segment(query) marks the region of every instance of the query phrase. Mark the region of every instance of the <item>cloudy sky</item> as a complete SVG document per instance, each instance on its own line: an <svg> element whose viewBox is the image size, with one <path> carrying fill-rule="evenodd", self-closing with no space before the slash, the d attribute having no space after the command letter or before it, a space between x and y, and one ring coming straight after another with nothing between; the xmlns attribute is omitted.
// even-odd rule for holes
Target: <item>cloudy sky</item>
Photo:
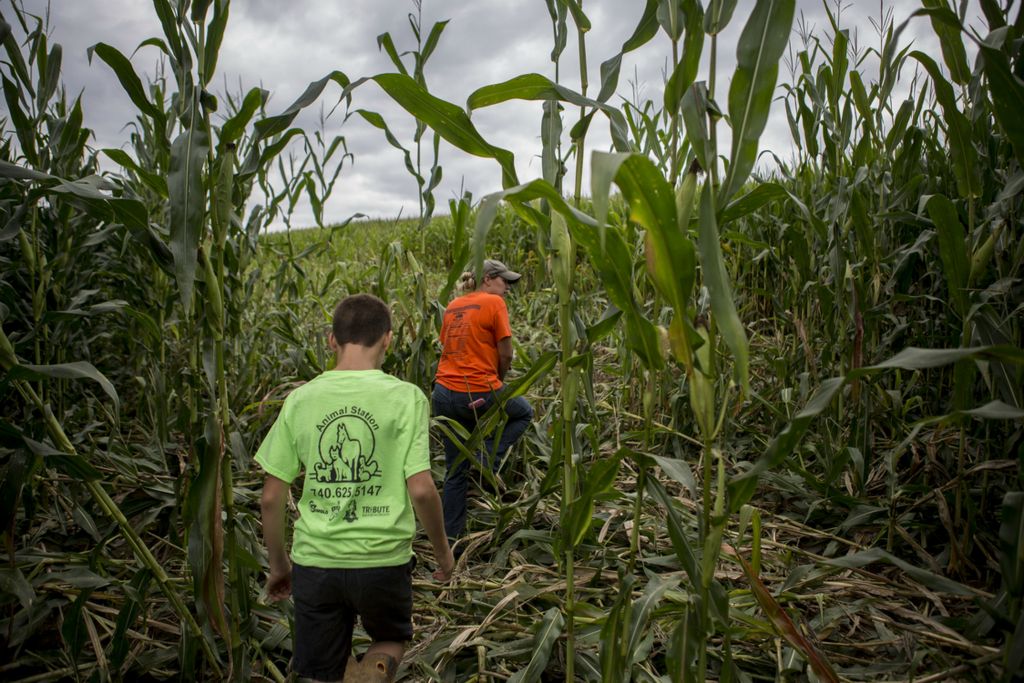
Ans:
<svg viewBox="0 0 1024 683"><path fill-rule="evenodd" d="M390 31L400 51L416 47L406 16L416 8L410 0L290 0L234 0L215 80L216 94L259 86L271 91L270 114L284 110L309 84L338 69L353 79L394 70L389 58L377 48L376 36ZM424 33L435 21L450 20L426 70L427 85L434 95L463 106L474 89L532 71L554 78L551 24L545 0L422 0ZM163 35L151 2L139 0L22 0L26 11L42 16L50 6L51 41L63 44L65 86L70 98L82 91L86 125L95 130L94 148L124 146L135 110L109 68L101 60L87 61L86 48L98 42L110 43L128 56L146 38ZM355 162L346 164L325 210L325 222L339 221L357 212L373 217L415 216L419 212L415 181L406 172L400 152L387 144L381 132L355 116L343 124L337 115L327 122L327 135L343 135ZM541 104L513 102L473 112L473 121L488 142L513 151L521 180L539 177ZM632 32L642 12L643 0L585 0L584 8L593 25L586 37L590 96L600 89L599 64L614 55ZM447 212L447 201L465 188L477 199L501 188L497 163L473 157L442 143L441 152L444 180L436 192L438 213ZM653 41L624 58L616 103L630 97L634 83L642 98L659 101L671 44L662 31ZM841 22L863 49L880 45L876 25L883 7L892 7L897 26L920 4L907 0L880 3L876 0L848 0L842 4ZM353 106L380 112L406 147L412 148L413 120L371 82L355 90ZM734 17L719 39L717 100L725 107L738 37L754 0L740 0ZM797 14L790 48L801 49L800 22L826 41L828 20L821 0L797 0ZM787 160L793 148L782 105L775 106L760 145ZM938 44L926 18L915 18L902 36L904 41L939 58ZM576 91L580 83L575 32L561 58L560 81ZM161 53L145 46L131 58L139 74L154 74ZM596 119L586 142L589 150L610 148L606 119ZM313 131L321 110L318 102L296 121ZM303 227L314 222L308 205L299 205L292 224ZM337 100L339 90L331 84L320 100L328 110ZM570 107L566 113L566 132L579 114ZM701 78L707 78L709 46L706 42ZM969 11L968 24L982 30L984 23ZM877 60L869 57L863 69L869 73ZM783 63L779 81L788 80L790 74ZM0 10L13 23L8 2Z"/></svg>

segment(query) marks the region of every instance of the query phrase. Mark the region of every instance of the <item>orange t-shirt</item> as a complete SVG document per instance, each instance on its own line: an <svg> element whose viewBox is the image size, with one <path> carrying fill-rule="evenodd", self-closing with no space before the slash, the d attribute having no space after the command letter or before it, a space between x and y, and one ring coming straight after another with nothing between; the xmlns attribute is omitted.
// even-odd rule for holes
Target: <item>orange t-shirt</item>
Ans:
<svg viewBox="0 0 1024 683"><path fill-rule="evenodd" d="M462 392L488 392L500 388L503 384L498 375L498 341L512 336L506 304L503 298L494 294L476 291L456 298L449 304L444 313L440 337L443 348L435 379L441 385L453 391Z"/></svg>

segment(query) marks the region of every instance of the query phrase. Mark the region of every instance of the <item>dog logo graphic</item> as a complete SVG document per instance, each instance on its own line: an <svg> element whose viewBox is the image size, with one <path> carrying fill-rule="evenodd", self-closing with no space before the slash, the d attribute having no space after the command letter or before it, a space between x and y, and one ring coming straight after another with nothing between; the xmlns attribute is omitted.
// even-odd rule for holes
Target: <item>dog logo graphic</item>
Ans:
<svg viewBox="0 0 1024 683"><path fill-rule="evenodd" d="M319 443L319 461L314 464L314 477L321 483L363 483L382 476L380 465L374 456L375 446L375 439L372 428L364 419L355 415L344 415L333 419L322 432Z"/></svg>

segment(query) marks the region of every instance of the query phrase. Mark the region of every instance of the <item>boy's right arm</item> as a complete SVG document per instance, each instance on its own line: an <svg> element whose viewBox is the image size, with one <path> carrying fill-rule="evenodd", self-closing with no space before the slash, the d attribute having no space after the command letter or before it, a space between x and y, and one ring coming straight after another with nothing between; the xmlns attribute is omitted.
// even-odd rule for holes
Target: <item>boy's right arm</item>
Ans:
<svg viewBox="0 0 1024 683"><path fill-rule="evenodd" d="M286 547L286 506L290 487L288 483L271 475L266 475L261 500L263 534L268 553L269 573L267 584L268 596L274 601L288 598L291 593L291 564Z"/></svg>
<svg viewBox="0 0 1024 683"><path fill-rule="evenodd" d="M432 544L439 567L434 576L435 580L444 581L450 580L454 567L454 558L444 528L442 505L430 470L424 470L407 478L407 488L417 516Z"/></svg>

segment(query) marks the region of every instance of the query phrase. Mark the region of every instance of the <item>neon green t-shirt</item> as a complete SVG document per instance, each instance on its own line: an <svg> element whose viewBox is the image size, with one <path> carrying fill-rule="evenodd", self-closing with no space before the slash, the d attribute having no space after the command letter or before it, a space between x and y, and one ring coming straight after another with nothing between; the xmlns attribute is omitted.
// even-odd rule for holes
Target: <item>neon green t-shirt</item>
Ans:
<svg viewBox="0 0 1024 683"><path fill-rule="evenodd" d="M412 558L412 539L415 533L415 519L405 479L429 468L429 406L421 389L378 370L342 371L330 370L292 392L254 458L268 474L290 483L304 470L304 482L291 552L293 561L301 565L326 568L349 568L398 566Z"/></svg>

